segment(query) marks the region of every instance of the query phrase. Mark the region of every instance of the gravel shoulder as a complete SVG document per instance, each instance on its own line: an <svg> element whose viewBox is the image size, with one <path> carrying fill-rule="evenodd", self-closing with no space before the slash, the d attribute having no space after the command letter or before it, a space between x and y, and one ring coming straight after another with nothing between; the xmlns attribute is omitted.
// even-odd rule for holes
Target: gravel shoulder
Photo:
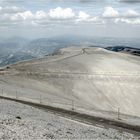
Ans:
<svg viewBox="0 0 140 140"><path fill-rule="evenodd" d="M0 99L0 138L1 140L14 139L18 140L19 139L37 140L50 139L102 139L140 139L138 136L135 136L126 132L121 132L117 130L113 129L108 129L102 128L102 126L96 127L98 126L94 126L88 125L74 121L55 115L57 114L52 114L48 112L45 112L36 108L11 101Z"/></svg>

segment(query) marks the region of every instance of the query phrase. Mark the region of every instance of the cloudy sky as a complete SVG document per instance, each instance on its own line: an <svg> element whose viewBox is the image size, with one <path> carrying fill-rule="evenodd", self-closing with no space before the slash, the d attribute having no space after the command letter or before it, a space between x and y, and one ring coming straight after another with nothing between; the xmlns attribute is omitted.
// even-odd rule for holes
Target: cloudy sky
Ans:
<svg viewBox="0 0 140 140"><path fill-rule="evenodd" d="M127 37L140 38L140 0L0 0L0 37L20 36L32 38L53 36L64 35L77 35L99 37Z"/></svg>

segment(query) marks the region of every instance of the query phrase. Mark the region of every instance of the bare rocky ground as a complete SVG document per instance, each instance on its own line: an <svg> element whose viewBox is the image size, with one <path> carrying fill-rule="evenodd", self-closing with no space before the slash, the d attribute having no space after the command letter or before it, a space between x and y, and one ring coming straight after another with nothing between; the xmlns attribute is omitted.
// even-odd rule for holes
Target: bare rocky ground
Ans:
<svg viewBox="0 0 140 140"><path fill-rule="evenodd" d="M133 135L126 132L121 132L117 130L113 129L107 129L100 127L102 126L96 127L98 126L92 126L81 123L57 116L58 115L54 114L37 109L33 107L14 102L1 99L0 100L0 139L3 140L10 140L8 139L14 140L24 140L26 139L31 140L35 140L56 139L140 139L140 137L136 136Z"/></svg>

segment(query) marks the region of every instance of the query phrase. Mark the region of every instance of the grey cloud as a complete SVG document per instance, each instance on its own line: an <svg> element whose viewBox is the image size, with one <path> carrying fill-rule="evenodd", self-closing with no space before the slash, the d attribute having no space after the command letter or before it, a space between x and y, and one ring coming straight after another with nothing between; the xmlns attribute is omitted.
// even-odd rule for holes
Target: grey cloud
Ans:
<svg viewBox="0 0 140 140"><path fill-rule="evenodd" d="M119 0L119 2L130 3L140 3L140 0Z"/></svg>
<svg viewBox="0 0 140 140"><path fill-rule="evenodd" d="M7 13L12 14L20 12L23 12L24 10L25 9L14 6L8 6L4 7L1 7L0 12L1 13Z"/></svg>

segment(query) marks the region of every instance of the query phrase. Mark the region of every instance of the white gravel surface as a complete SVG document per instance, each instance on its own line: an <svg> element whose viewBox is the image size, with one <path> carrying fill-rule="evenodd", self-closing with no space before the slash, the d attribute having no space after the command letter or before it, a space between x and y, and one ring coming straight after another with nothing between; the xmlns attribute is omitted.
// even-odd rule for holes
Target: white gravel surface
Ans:
<svg viewBox="0 0 140 140"><path fill-rule="evenodd" d="M140 137L136 136L133 135L126 132L121 132L117 130L111 129L107 129L100 127L87 125L58 116L56 114L52 114L48 112L43 111L33 107L14 102L1 99L0 100L0 140L10 140L8 139L15 140L33 140L54 139L140 139Z"/></svg>

